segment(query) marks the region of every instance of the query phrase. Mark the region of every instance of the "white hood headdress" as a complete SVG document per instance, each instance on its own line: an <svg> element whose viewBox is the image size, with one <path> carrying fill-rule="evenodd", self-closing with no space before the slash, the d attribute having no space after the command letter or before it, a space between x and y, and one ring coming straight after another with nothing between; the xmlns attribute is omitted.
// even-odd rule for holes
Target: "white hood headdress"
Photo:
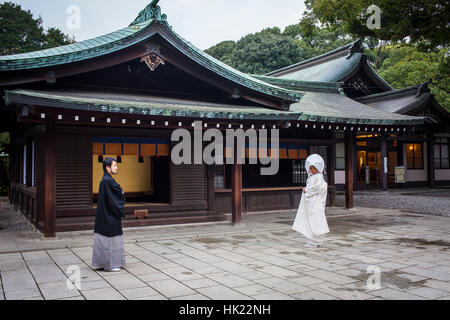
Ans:
<svg viewBox="0 0 450 320"><path fill-rule="evenodd" d="M311 174L309 170L310 166L314 166L321 174L323 174L324 166L324 161L322 157L318 154L312 154L306 159L305 164L305 168L308 174L308 178Z"/></svg>

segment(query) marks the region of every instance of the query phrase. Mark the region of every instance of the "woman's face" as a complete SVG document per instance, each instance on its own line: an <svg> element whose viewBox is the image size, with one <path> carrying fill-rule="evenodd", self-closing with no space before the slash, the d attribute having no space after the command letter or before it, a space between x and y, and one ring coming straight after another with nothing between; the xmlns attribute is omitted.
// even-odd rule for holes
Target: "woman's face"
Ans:
<svg viewBox="0 0 450 320"><path fill-rule="evenodd" d="M313 166L310 166L310 170L311 174L315 174L319 171Z"/></svg>

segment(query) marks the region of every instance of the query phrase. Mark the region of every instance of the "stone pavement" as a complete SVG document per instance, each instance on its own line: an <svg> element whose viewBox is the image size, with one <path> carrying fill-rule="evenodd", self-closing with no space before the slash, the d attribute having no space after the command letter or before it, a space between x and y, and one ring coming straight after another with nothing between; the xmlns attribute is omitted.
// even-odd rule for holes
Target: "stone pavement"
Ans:
<svg viewBox="0 0 450 320"><path fill-rule="evenodd" d="M361 208L350 210L339 208L326 208L331 233L327 236L325 244L319 248L304 248L305 238L290 229L295 213L291 211L244 215L242 224L235 226L225 222L204 224L137 228L124 230L127 267L117 274L94 270L90 267L93 238L92 232L58 233L58 239L44 240L38 232L0 234L0 299L151 299L155 300L176 299L188 300L207 299L221 300L280 299L450 299L450 217L420 215L393 210ZM66 283L74 278L79 267L81 283L72 288ZM378 267L382 281L378 287L367 287L375 282Z"/></svg>

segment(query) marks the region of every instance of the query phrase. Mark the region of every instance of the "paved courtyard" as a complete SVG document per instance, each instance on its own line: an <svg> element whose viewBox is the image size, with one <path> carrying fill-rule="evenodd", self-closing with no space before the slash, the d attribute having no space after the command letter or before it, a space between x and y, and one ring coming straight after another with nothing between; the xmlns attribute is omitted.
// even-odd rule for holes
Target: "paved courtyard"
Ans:
<svg viewBox="0 0 450 320"><path fill-rule="evenodd" d="M117 274L94 270L90 267L93 237L92 232L58 233L58 239L44 240L38 232L0 233L0 299L184 299L231 299L235 300L270 299L450 299L450 217L415 214L394 210L359 208L350 211L340 208L326 208L331 233L327 237L326 242L321 248L304 248L305 238L290 229L295 211L245 215L242 224L235 226L228 223L150 227L138 229L126 229L124 233L127 267ZM81 283L69 289L68 279L74 280L79 267ZM377 267L381 273L379 287L375 283Z"/></svg>

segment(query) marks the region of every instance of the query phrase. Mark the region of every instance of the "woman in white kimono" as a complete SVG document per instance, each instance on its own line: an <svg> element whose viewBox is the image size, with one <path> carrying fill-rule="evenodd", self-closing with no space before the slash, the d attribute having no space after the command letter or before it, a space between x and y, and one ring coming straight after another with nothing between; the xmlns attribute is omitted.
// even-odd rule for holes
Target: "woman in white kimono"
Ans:
<svg viewBox="0 0 450 320"><path fill-rule="evenodd" d="M319 247L323 240L323 235L329 232L329 230L325 215L325 211L327 192L327 188L328 186L323 177L324 163L323 158L317 154L311 154L306 160L305 166L308 173L308 177L305 189L304 188L297 214L293 224L292 229L306 236L309 240L305 247Z"/></svg>

